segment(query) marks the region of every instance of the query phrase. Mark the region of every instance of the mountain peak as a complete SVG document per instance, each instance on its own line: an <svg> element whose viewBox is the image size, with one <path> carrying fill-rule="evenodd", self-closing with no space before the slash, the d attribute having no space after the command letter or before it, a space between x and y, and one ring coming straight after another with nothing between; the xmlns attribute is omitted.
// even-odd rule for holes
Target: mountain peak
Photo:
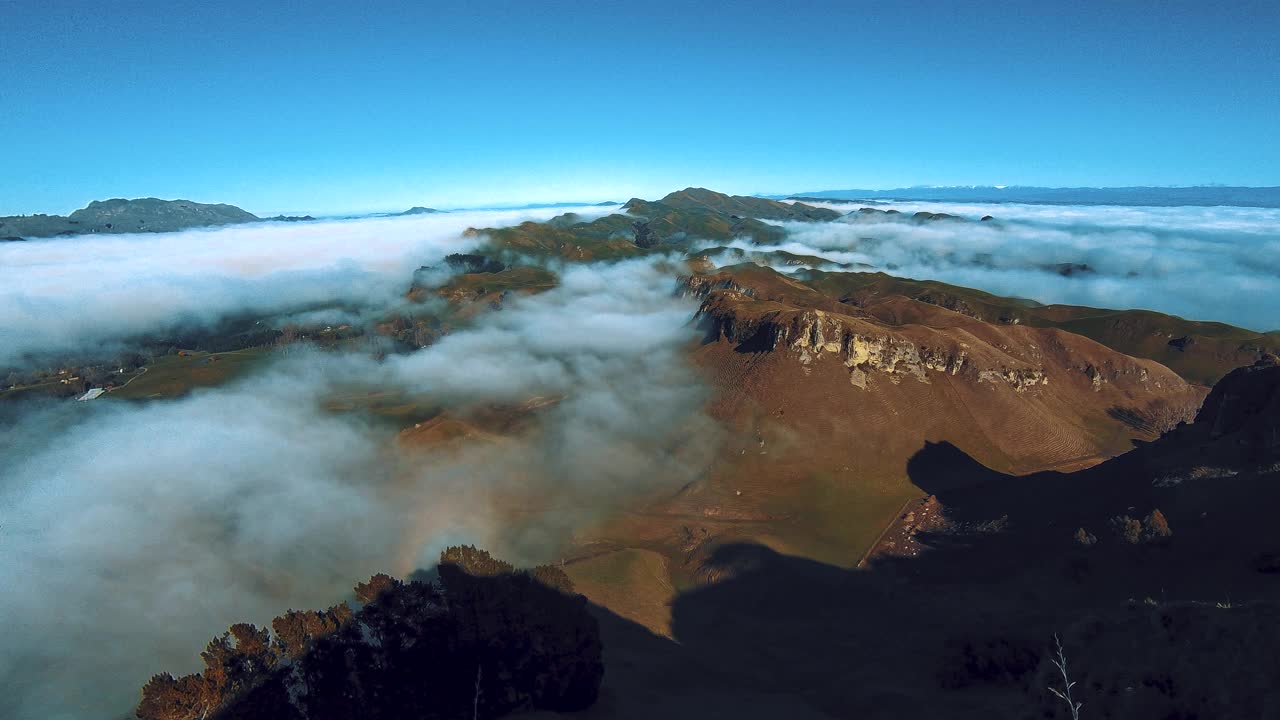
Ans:
<svg viewBox="0 0 1280 720"><path fill-rule="evenodd" d="M99 233L117 234L122 233L169 232L201 227L257 222L262 219L238 207L227 204L205 204L183 199L167 200L151 197L134 199L116 198L92 201L85 207L65 216L47 215L0 218L0 226L4 226L4 235L18 237L47 237Z"/></svg>

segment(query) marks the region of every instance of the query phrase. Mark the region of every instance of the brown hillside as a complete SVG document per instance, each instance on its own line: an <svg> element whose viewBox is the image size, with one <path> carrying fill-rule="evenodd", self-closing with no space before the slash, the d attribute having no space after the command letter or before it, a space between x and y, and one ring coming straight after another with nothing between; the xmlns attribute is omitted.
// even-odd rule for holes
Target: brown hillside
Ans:
<svg viewBox="0 0 1280 720"><path fill-rule="evenodd" d="M881 273L808 271L799 277L802 282L846 304L860 307L888 322L898 322L891 314L886 315L885 300L906 298L952 310L964 315L995 324L1017 324L1055 328L1086 336L1124 354L1158 361L1191 382L1210 386L1234 368L1252 363L1264 353L1280 350L1280 334L1256 332L1220 323L1194 321L1147 310L1129 309L1119 310L1067 305L1043 305L1028 299L1000 297L978 290L935 281L900 278Z"/></svg>
<svg viewBox="0 0 1280 720"><path fill-rule="evenodd" d="M1272 678L1279 663L1280 549L1274 529L1275 508L1280 504L1280 436L1277 431L1280 367L1270 360L1231 373L1216 386L1196 421L1118 458L1075 473L1043 472L1019 477L995 471L949 442L923 442L908 458L904 472L931 497L902 510L863 571L778 551L776 539L762 533L750 542L709 542L702 532L732 526L726 517L683 520L690 537L672 556L697 559L703 585L681 588L669 601L671 644L648 635L601 610L607 674L600 702L587 717L641 717L659 712L666 717L699 717L729 707L735 717L964 718L1070 718L1048 687L1062 685L1052 661L1056 635L1061 641L1087 718L1273 718L1280 699ZM1174 466L1185 472L1173 480L1166 474Z"/></svg>
<svg viewBox="0 0 1280 720"><path fill-rule="evenodd" d="M1047 470L1077 470L1124 452L1178 420L1191 418L1206 393L1156 362L1128 357L1089 339L1054 329L988 323L934 305L898 297L881 301L896 306L899 322L891 324L770 269L749 265L687 278L686 289L704 297L700 314L707 327L706 340L691 354L717 392L709 411L729 429L731 439L708 474L667 501L620 516L596 532L590 554L630 547L667 556L675 589L715 580L720 573L706 562L718 546L743 541L762 543L778 551L847 567L854 566L906 503L938 491L920 486L909 472L910 461L923 447L944 444L1003 474L1020 475ZM661 613L632 611L625 614L642 622ZM967 476L957 474L949 480L963 487ZM670 598L670 592L651 599L657 605ZM588 578L574 578L581 586L593 587Z"/></svg>

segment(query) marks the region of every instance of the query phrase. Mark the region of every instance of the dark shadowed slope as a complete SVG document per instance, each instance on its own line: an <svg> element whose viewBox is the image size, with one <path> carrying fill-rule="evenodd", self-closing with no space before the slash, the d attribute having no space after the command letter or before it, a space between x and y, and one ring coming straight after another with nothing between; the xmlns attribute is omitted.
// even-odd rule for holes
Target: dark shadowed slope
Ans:
<svg viewBox="0 0 1280 720"><path fill-rule="evenodd" d="M1084 718L1272 718L1280 709L1280 692L1273 679L1280 662L1280 543L1274 531L1274 509L1280 505L1280 430L1280 368L1267 361L1231 374L1217 385L1194 423L1117 459L1084 471L1013 477L993 471L948 443L924 443L905 465L914 483L936 493L926 502L904 509L864 571L785 554L757 543L725 543L704 554L706 583L678 594L671 604L671 632L678 645L667 647L610 622L603 622L606 670L603 698L620 707L679 692L670 717L706 717L744 695L772 697L790 706L781 715L844 718L1070 718L1049 687L1062 685L1053 662L1054 634L1061 638ZM701 695L658 669L669 663L707 671ZM609 717L601 706L588 715Z"/></svg>
<svg viewBox="0 0 1280 720"><path fill-rule="evenodd" d="M354 588L360 609L353 611L343 602L325 611L290 611L272 621L271 631L246 624L233 625L227 634L212 640L201 655L206 667L201 673L175 678L168 674L155 675L144 687L136 715L143 720L188 720L195 718L254 720L355 720L359 718L498 718L515 712L542 709L575 712L596 701L603 672L598 624L563 572L549 565L522 572L473 547L451 547L442 552L436 581L417 580L406 583L381 574Z"/></svg>

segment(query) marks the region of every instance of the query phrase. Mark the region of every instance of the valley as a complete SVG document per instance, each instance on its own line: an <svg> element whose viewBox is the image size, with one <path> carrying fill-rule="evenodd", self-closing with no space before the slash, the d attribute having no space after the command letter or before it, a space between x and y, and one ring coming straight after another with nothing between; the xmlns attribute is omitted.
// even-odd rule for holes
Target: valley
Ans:
<svg viewBox="0 0 1280 720"><path fill-rule="evenodd" d="M1280 2L848 3L709 2L581 3L109 3L0 0L0 620L0 720L1280 720L1280 141Z"/></svg>
<svg viewBox="0 0 1280 720"><path fill-rule="evenodd" d="M1272 393L1277 335L1154 312L1042 303L931 280L899 277L877 266L783 248L799 233L850 222L866 235L880 223L959 227L992 222L953 214L847 211L690 188L661 198L491 227L462 227L452 253L419 257L382 304L311 301L270 314L242 312L200 325L123 338L123 355L28 356L6 373L21 380L0 395L11 424L49 410L33 400L103 388L86 418L173 412L216 424L223 396L315 408L271 431L306 449L305 427L348 433L331 465L363 459L331 481L378 507L392 529L372 562L344 562L353 571L418 572L423 550L445 532L527 563L550 563L591 605L608 669L591 715L603 717L692 716L679 708L717 703L741 716L902 717L947 703L954 717L989 717L993 708L1038 707L1046 656L1034 637L1059 631L1073 653L1097 653L1101 641L1077 625L1087 613L1109 627L1107 643L1144 634L1142 618L1175 616L1192 625L1250 623L1269 612L1275 589L1255 566L1275 550L1256 530L1232 532L1217 524L1242 494L1266 494L1274 447L1260 411L1232 409L1232 426L1258 444L1258 461L1244 466L1210 427L1223 397ZM1164 707L1175 697L1159 685L1136 696L1093 702L1115 708ZM1231 488L1206 494L1204 481L1171 478L1226 478ZM1227 593L1247 610L1227 614L1212 602ZM1098 669L1096 684L1105 691L1125 673ZM1181 665L1167 677L1201 688ZM1265 526L1262 514L1240 519L1246 529ZM1200 570L1222 552L1238 561ZM1242 365L1258 391L1240 391ZM1030 270L1061 277L1054 265Z"/></svg>

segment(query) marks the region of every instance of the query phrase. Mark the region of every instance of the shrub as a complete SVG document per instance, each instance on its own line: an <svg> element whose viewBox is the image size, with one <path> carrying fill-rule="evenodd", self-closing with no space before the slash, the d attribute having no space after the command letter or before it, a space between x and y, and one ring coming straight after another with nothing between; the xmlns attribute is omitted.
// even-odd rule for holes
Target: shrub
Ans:
<svg viewBox="0 0 1280 720"><path fill-rule="evenodd" d="M1172 531L1164 514L1158 509L1154 509L1145 519L1144 524L1143 539L1149 542L1163 540L1172 536Z"/></svg>
<svg viewBox="0 0 1280 720"><path fill-rule="evenodd" d="M1143 532L1143 527L1141 521L1126 515L1114 517L1111 521L1111 525L1120 538L1126 542L1132 544L1136 544L1142 542Z"/></svg>
<svg viewBox="0 0 1280 720"><path fill-rule="evenodd" d="M1159 509L1155 509L1142 520L1125 515L1112 518L1111 527L1121 539L1128 543L1133 544L1158 542L1168 539L1173 534L1166 517Z"/></svg>
<svg viewBox="0 0 1280 720"><path fill-rule="evenodd" d="M1017 633L1002 633L996 636L955 638L948 642L948 648L938 676L939 683L945 688L961 688L975 686L1010 686L1025 685L1042 662L1040 652L1033 642Z"/></svg>

